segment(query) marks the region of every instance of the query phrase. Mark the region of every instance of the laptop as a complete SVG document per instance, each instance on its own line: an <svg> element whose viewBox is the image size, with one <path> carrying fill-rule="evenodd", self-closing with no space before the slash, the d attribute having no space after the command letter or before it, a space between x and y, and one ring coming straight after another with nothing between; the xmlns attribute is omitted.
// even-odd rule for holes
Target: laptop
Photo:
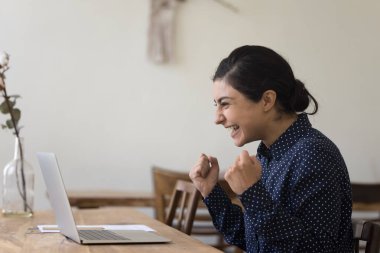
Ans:
<svg viewBox="0 0 380 253"><path fill-rule="evenodd" d="M39 152L37 156L49 196L49 199L55 214L56 221L60 230L63 235L80 244L117 244L154 243L164 243L172 241L153 232L138 230L103 230L87 228L83 230L77 228L64 185L57 159L54 153L45 153Z"/></svg>

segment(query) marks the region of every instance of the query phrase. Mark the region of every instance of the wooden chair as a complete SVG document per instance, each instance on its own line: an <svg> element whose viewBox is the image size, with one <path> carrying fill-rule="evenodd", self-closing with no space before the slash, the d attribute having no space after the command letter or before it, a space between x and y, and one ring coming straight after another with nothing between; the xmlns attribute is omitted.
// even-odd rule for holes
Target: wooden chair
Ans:
<svg viewBox="0 0 380 253"><path fill-rule="evenodd" d="M177 180L181 180L190 182L191 181L188 175L184 173L173 171L168 170L157 167L152 167L153 183L155 197L154 204L155 218L161 222L165 222L166 214L166 210L169 205L170 199Z"/></svg>
<svg viewBox="0 0 380 253"><path fill-rule="evenodd" d="M153 183L155 195L155 218L164 223L171 196L177 180L181 180L191 182L188 173L175 171L162 168L157 166L153 166L152 169ZM212 224L212 220L203 202L204 201L199 201L197 211L194 218L194 223L191 235L194 236L203 238L206 240L211 238L217 241L211 244L210 245L222 250L231 249L235 252L242 252L237 247L231 246L224 242L222 234L217 231ZM235 195L225 180L220 180L219 183L231 198Z"/></svg>
<svg viewBox="0 0 380 253"><path fill-rule="evenodd" d="M168 212L166 219L166 224L170 226L175 227L179 230L189 235L191 234L192 229L195 215L198 205L200 197L200 193L199 192L192 183L185 181L181 180L177 180L170 202Z"/></svg>
<svg viewBox="0 0 380 253"><path fill-rule="evenodd" d="M364 249L363 243L359 243L359 239L361 235L362 230L367 233L363 234L366 235L369 230L363 230L363 226L365 222L372 221L380 221L380 183L351 183L352 191L352 200L353 204L352 208L354 212L358 211L362 212L361 216L363 216L363 212L368 213L367 217L353 219L354 235L357 237L355 241L355 248L356 252ZM369 215L374 212L376 212L379 214L377 218Z"/></svg>
<svg viewBox="0 0 380 253"><path fill-rule="evenodd" d="M359 243L360 241L364 241L366 242L365 249L365 253L379 253L380 251L380 222L378 221L355 220L353 221L354 243L354 252L357 253L359 252Z"/></svg>

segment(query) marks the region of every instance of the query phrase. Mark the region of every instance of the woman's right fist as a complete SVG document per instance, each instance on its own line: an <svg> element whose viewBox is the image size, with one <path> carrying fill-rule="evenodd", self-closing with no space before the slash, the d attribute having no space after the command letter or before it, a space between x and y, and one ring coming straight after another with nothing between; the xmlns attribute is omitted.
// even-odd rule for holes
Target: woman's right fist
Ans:
<svg viewBox="0 0 380 253"><path fill-rule="evenodd" d="M203 197L206 197L212 190L215 186L218 181L219 173L219 167L218 162L216 158L210 156L206 156L206 155L202 153L196 164L190 171L189 174L190 179L192 180L196 188L199 190Z"/></svg>

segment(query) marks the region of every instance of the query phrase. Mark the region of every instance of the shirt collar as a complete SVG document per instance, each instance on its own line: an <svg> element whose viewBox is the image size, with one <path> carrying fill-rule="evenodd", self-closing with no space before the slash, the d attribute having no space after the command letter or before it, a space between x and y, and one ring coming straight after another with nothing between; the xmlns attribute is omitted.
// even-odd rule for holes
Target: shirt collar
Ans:
<svg viewBox="0 0 380 253"><path fill-rule="evenodd" d="M268 148L266 146L262 141L257 150L258 156L263 156L269 159L274 158L277 160L279 160L285 152L289 150L301 137L303 137L312 126L310 122L306 113L298 114L297 120Z"/></svg>

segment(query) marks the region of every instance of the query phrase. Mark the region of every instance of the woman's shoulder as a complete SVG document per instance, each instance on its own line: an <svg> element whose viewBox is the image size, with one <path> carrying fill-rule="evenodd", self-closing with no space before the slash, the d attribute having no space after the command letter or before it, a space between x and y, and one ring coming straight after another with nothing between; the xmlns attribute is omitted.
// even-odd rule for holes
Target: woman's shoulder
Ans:
<svg viewBox="0 0 380 253"><path fill-rule="evenodd" d="M334 163L338 163L345 167L343 158L338 147L331 140L318 130L314 129L310 129L309 133L300 138L297 142L292 149L292 152L299 161L308 161L306 160L315 161L320 161L323 163L330 162Z"/></svg>
<svg viewBox="0 0 380 253"><path fill-rule="evenodd" d="M317 151L322 152L339 151L338 147L335 144L335 143L317 129L311 128L306 135L299 139L300 140L296 143L295 148L299 149L302 151L308 152L316 150Z"/></svg>

